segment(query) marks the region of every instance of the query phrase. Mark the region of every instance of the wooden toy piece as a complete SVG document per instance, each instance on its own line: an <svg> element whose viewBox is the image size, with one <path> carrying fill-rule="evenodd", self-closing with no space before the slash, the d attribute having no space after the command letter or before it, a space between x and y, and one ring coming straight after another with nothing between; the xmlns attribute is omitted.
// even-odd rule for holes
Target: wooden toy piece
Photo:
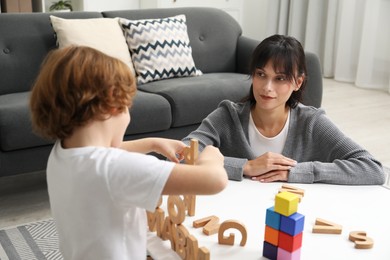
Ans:
<svg viewBox="0 0 390 260"><path fill-rule="evenodd" d="M281 214L280 225L280 231L281 231L290 235L294 236L303 231L304 227L304 222L305 216L297 212L287 217L282 215Z"/></svg>
<svg viewBox="0 0 390 260"><path fill-rule="evenodd" d="M300 260L301 252L301 248L299 248L296 250L292 252L290 252L279 247L277 251L277 257L274 259L283 259L296 260Z"/></svg>
<svg viewBox="0 0 390 260"><path fill-rule="evenodd" d="M301 189L291 185L287 184L283 184L279 191L281 190L286 191L300 195L303 197L304 196L305 190Z"/></svg>
<svg viewBox="0 0 390 260"><path fill-rule="evenodd" d="M293 252L298 249L301 248L302 244L302 240L303 234L302 232L294 236L292 236L288 234L283 232L279 232L279 236L278 247L283 249L289 252Z"/></svg>
<svg viewBox="0 0 390 260"><path fill-rule="evenodd" d="M240 246L245 246L247 239L247 233L246 229L244 225L238 221L234 220L225 220L220 226L218 233L218 243L220 244L229 245L233 245L234 243L234 234L232 233L231 232L229 236L225 236L223 235L225 231L226 230L232 228L239 230L241 234L242 238L240 244Z"/></svg>
<svg viewBox="0 0 390 260"><path fill-rule="evenodd" d="M161 231L164 223L164 219L165 213L161 208L157 208L153 213L147 211L147 218L149 230L150 231L152 232L157 231L157 236L160 237L161 237Z"/></svg>
<svg viewBox="0 0 390 260"><path fill-rule="evenodd" d="M175 237L176 235L174 234L175 226L171 220L169 216L168 215L165 219L164 224L162 229L161 238L163 240L170 240L171 244L171 249L174 250L175 248Z"/></svg>
<svg viewBox="0 0 390 260"><path fill-rule="evenodd" d="M293 193L287 192L280 192L282 193L278 193L275 197L275 203L274 208L275 212L276 212L285 216L289 216L294 213L297 212L299 200L298 195Z"/></svg>
<svg viewBox="0 0 390 260"><path fill-rule="evenodd" d="M265 241L263 243L263 255L265 258L272 259L278 259L277 256L278 251L278 247L269 243Z"/></svg>
<svg viewBox="0 0 390 260"><path fill-rule="evenodd" d="M265 228L264 237L264 241L265 241L275 246L278 246L279 236L279 230L277 230L269 226L266 226Z"/></svg>
<svg viewBox="0 0 390 260"><path fill-rule="evenodd" d="M191 139L190 147L186 147L184 151L184 155L185 163L187 164L194 165L197 159L198 155L198 140L194 139Z"/></svg>
<svg viewBox="0 0 390 260"><path fill-rule="evenodd" d="M186 260L197 260L198 258L198 242L196 238L192 235L187 236L186 244L187 242L186 249Z"/></svg>
<svg viewBox="0 0 390 260"><path fill-rule="evenodd" d="M190 146L185 148L184 151L184 155L185 163L187 164L194 165L198 157L198 140L194 139L191 139L190 144ZM195 212L196 196L194 195L186 195L184 197L187 210L187 214L190 216L195 216Z"/></svg>
<svg viewBox="0 0 390 260"><path fill-rule="evenodd" d="M207 248L203 247L201 247L200 249L199 247L198 254L198 258L196 259L201 260L210 260L210 252Z"/></svg>
<svg viewBox="0 0 390 260"><path fill-rule="evenodd" d="M168 209L168 213L172 222L177 225L178 225L184 222L185 218L185 205L184 201L179 197L181 196L174 195L170 195L168 198L168 203L167 207Z"/></svg>
<svg viewBox="0 0 390 260"><path fill-rule="evenodd" d="M207 235L217 234L220 226L219 222L219 218L216 216L210 216L201 219L195 220L193 223L193 227L197 228L201 227L205 227L203 229L203 233Z"/></svg>
<svg viewBox="0 0 390 260"><path fill-rule="evenodd" d="M186 251L187 239L186 239L189 235L189 233L187 229L182 225L180 224L181 225L177 225L176 229L175 246L175 250L177 254L182 258L180 259L186 259Z"/></svg>
<svg viewBox="0 0 390 260"><path fill-rule="evenodd" d="M196 197L195 195L184 195L184 200L188 216L195 216Z"/></svg>
<svg viewBox="0 0 390 260"><path fill-rule="evenodd" d="M313 226L312 233L332 234L341 234L342 232L342 226L338 224L325 220L320 218L316 218L315 225Z"/></svg>
<svg viewBox="0 0 390 260"><path fill-rule="evenodd" d="M373 247L374 242L372 238L367 237L366 232L364 231L351 231L349 235L349 240L355 243L355 248L360 249L369 249Z"/></svg>

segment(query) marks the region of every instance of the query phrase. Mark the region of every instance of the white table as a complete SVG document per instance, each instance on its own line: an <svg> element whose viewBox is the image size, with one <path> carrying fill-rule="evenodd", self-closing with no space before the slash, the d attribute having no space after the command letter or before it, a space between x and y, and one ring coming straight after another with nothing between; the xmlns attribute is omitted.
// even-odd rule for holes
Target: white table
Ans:
<svg viewBox="0 0 390 260"><path fill-rule="evenodd" d="M305 215L305 221L301 254L301 260L310 259L338 259L371 260L390 259L390 204L390 190L382 186L348 186L321 184L290 184L294 186L305 190L305 194L298 207L298 212ZM226 189L217 195L196 197L196 209L194 218L187 216L183 223L190 233L197 238L200 247L205 246L210 252L211 259L238 259L242 260L261 259L263 247L266 209L274 205L274 198L283 183L271 183L265 184L248 180L240 182L230 181ZM218 216L221 222L232 218L241 222L247 227L248 239L244 247L239 246L241 239L240 233L229 230L225 231L225 235L236 233L235 244L232 246L218 244L218 234L208 236L204 235L201 228L196 229L192 227L192 221L212 215ZM170 242L161 240L156 234L151 232L148 236L148 249L153 259L181 259L170 248ZM316 218L321 218L342 225L342 234L338 235L330 234L315 234L311 232ZM374 246L370 249L354 249L354 243L348 240L350 231L367 231L367 236L374 240ZM168 197L164 196L162 207L167 215L166 204Z"/></svg>

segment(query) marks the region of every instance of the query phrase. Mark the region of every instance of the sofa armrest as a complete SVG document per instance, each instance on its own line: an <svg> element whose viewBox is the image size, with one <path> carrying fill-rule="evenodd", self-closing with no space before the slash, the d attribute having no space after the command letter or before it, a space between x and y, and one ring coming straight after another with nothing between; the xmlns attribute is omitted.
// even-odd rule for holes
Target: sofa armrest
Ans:
<svg viewBox="0 0 390 260"><path fill-rule="evenodd" d="M236 56L237 54L236 62L237 60L236 68L236 72L239 73L245 74L249 74L249 65L251 57L252 54L254 50L260 42L259 40L255 40L244 36L239 36L237 44L237 49Z"/></svg>
<svg viewBox="0 0 390 260"><path fill-rule="evenodd" d="M305 52L306 60L307 74L308 72L307 79L306 88L304 91L303 101L302 103L306 105L313 106L318 108L321 107L322 100L323 86L323 82L322 71L319 59L317 55L313 53L309 52Z"/></svg>

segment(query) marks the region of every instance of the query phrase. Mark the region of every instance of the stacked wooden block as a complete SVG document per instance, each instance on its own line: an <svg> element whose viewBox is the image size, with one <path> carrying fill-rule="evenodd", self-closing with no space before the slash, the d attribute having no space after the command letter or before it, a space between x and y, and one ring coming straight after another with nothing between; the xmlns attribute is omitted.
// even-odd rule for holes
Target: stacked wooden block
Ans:
<svg viewBox="0 0 390 260"><path fill-rule="evenodd" d="M286 191L278 193L275 197L275 202L274 206L267 209L266 212L266 221L263 249L263 256L269 259L276 259L281 260L288 259L293 260L300 259L304 221L304 215L297 213L300 196L296 194Z"/></svg>

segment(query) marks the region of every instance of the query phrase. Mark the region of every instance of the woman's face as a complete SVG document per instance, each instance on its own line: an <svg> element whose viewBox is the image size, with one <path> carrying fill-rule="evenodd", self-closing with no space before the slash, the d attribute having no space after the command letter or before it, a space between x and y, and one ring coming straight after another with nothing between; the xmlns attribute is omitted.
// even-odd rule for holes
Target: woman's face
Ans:
<svg viewBox="0 0 390 260"><path fill-rule="evenodd" d="M301 85L303 81L302 77L298 77L296 81L289 81L283 71L279 72L274 71L273 65L272 61L269 61L264 68L257 68L252 78L253 90L253 94L256 101L256 109L271 110L282 107L284 109L287 101L290 97L293 91L298 90Z"/></svg>

